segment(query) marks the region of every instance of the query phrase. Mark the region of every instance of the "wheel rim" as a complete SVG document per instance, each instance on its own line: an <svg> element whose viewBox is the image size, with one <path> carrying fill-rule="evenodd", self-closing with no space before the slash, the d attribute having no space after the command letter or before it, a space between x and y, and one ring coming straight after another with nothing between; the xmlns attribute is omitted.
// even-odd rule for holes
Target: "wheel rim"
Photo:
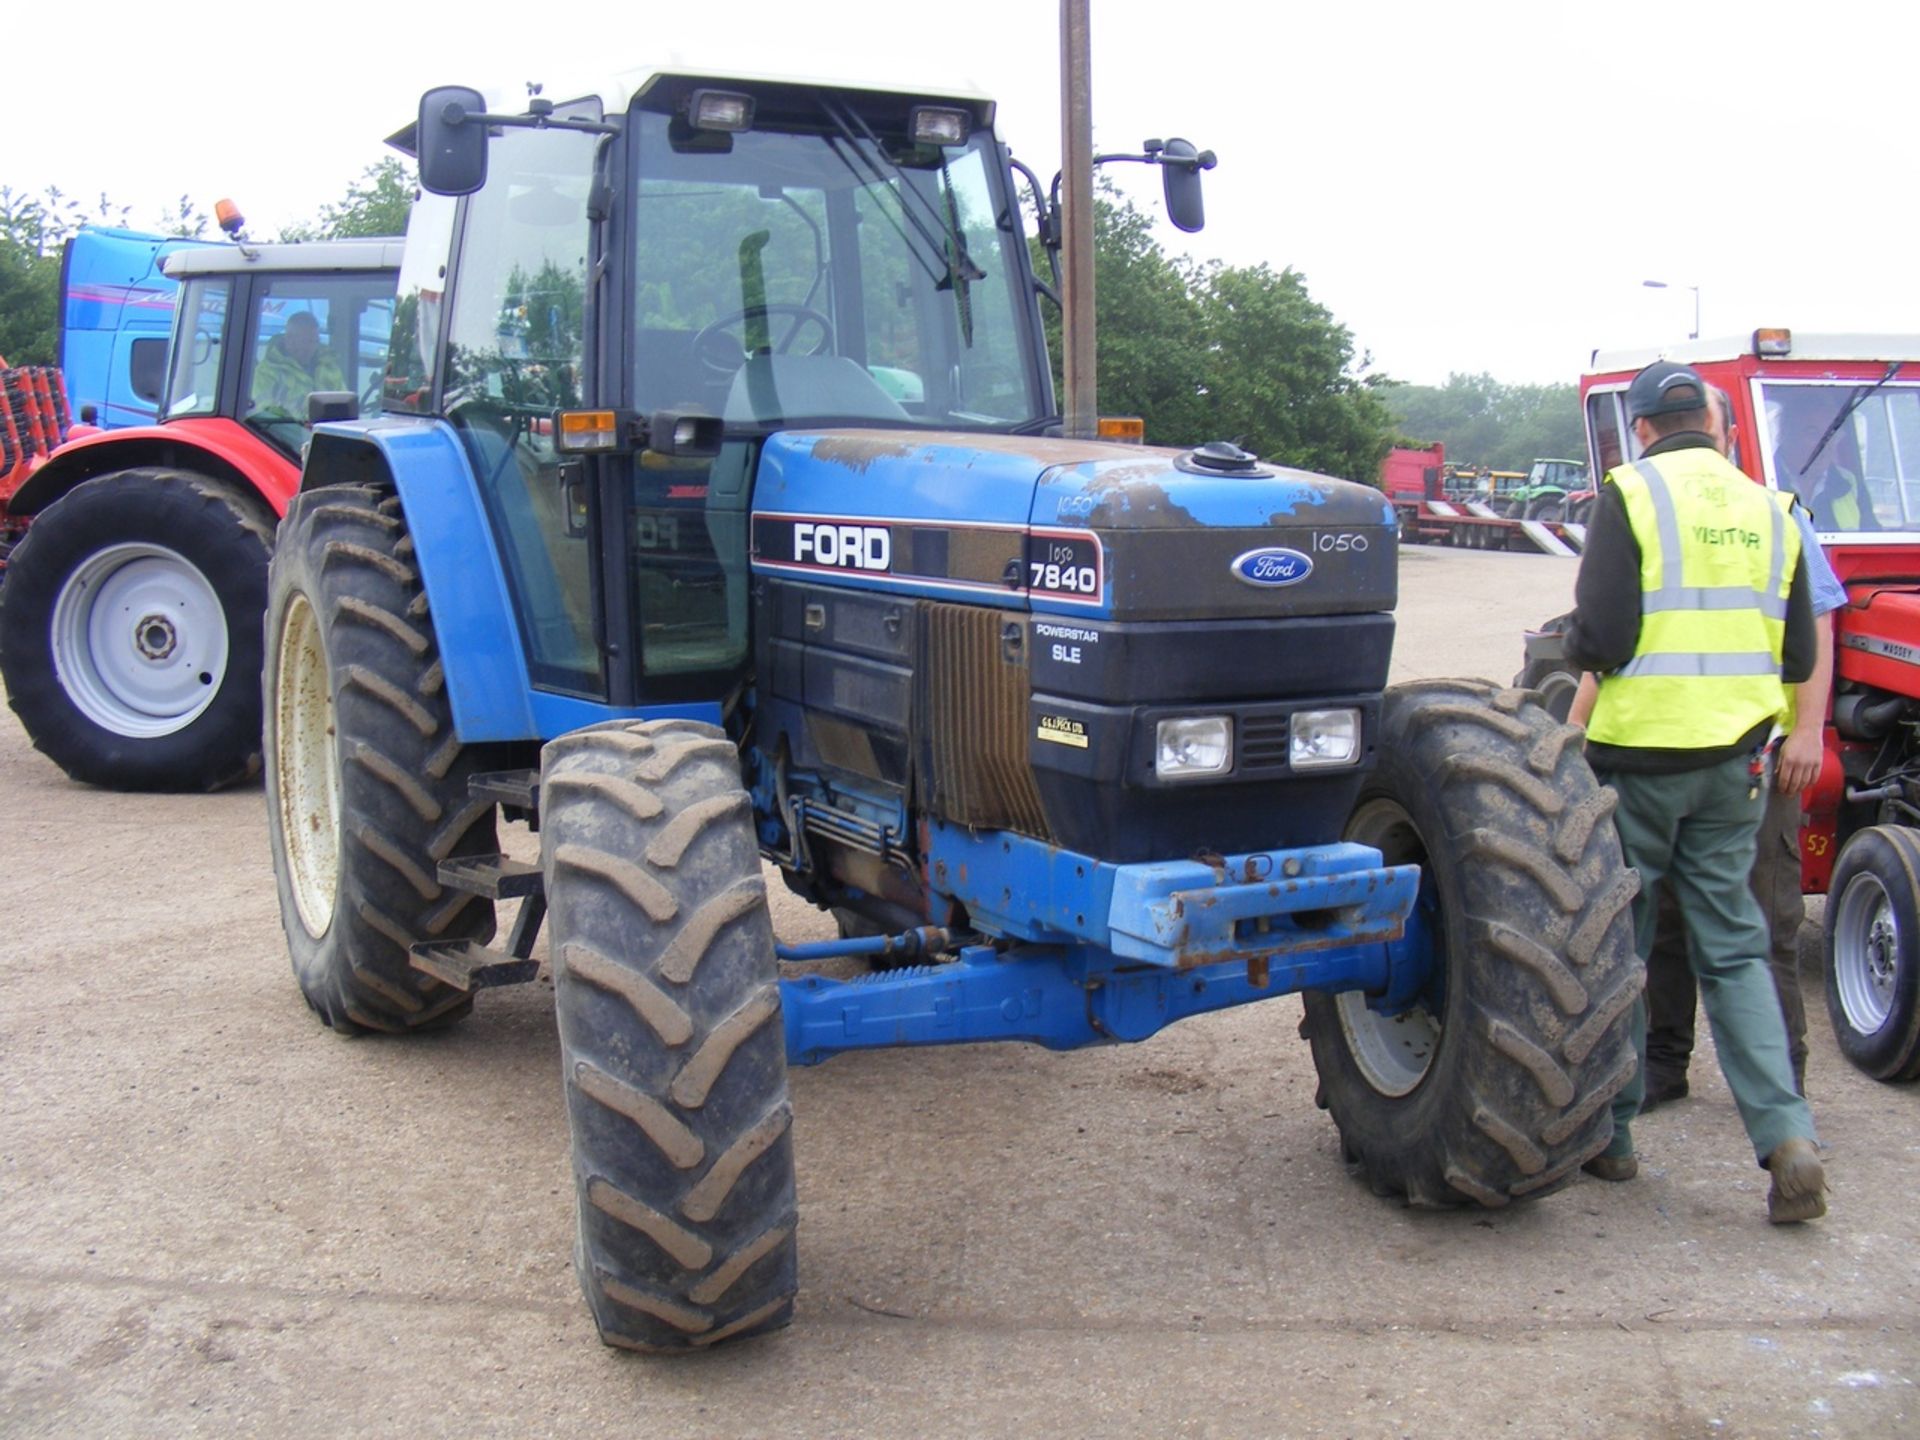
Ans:
<svg viewBox="0 0 1920 1440"><path fill-rule="evenodd" d="M1542 704L1556 720L1566 723L1577 692L1578 681L1566 672L1556 671L1544 678L1538 686Z"/></svg>
<svg viewBox="0 0 1920 1440"><path fill-rule="evenodd" d="M296 594L288 604L282 623L274 688L274 760L282 844L299 918L310 935L319 939L329 927L337 900L340 807L338 762L334 746L334 719L326 656L317 617L307 597Z"/></svg>
<svg viewBox="0 0 1920 1440"><path fill-rule="evenodd" d="M1833 927L1835 988L1849 1025L1859 1034L1870 1035L1884 1026L1891 1014L1901 940L1899 916L1886 889L1875 875L1861 873L1851 878L1840 899L1838 917Z"/></svg>
<svg viewBox="0 0 1920 1440"><path fill-rule="evenodd" d="M113 733L131 738L158 738L186 728L211 705L225 679L229 650L228 628L220 599L201 570L174 550L152 544L128 542L98 550L72 572L60 589L53 608L50 637L56 675L67 697L89 721Z"/></svg>
<svg viewBox="0 0 1920 1440"><path fill-rule="evenodd" d="M1403 1097L1418 1087L1430 1071L1441 1041L1445 967L1441 952L1422 998L1397 1015L1385 1016L1369 1007L1365 993L1350 990L1335 996L1335 1006L1347 1048L1364 1080L1385 1097ZM1346 839L1381 850L1385 864L1419 863L1423 871L1417 906L1427 912L1426 929L1437 951L1443 952L1444 934L1427 851L1410 816L1397 802L1381 799L1364 804L1352 817Z"/></svg>

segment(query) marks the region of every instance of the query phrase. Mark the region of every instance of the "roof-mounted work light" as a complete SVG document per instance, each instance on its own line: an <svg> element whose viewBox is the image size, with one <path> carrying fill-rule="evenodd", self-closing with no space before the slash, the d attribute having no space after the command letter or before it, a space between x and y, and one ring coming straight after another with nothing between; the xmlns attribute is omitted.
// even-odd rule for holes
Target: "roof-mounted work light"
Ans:
<svg viewBox="0 0 1920 1440"><path fill-rule="evenodd" d="M746 94L704 88L693 91L688 104L689 123L694 129L730 133L745 132L751 128L754 114L754 100Z"/></svg>
<svg viewBox="0 0 1920 1440"><path fill-rule="evenodd" d="M941 146L964 145L970 130L970 116L967 110L923 105L914 107L910 113L910 134L914 143Z"/></svg>

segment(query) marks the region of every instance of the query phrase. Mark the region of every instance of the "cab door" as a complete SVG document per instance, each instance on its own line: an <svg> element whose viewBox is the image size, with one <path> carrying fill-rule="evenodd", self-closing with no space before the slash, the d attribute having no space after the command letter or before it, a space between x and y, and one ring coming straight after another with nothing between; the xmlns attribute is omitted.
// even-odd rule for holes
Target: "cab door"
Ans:
<svg viewBox="0 0 1920 1440"><path fill-rule="evenodd" d="M533 686L600 700L609 696L595 538L599 513L587 464L558 452L552 418L561 410L581 408L591 397L586 326L592 227L587 208L599 136L571 131L512 128L492 140L487 185L465 202L440 363L440 408L466 449L513 600ZM599 119L597 102L580 102L558 110L568 117Z"/></svg>

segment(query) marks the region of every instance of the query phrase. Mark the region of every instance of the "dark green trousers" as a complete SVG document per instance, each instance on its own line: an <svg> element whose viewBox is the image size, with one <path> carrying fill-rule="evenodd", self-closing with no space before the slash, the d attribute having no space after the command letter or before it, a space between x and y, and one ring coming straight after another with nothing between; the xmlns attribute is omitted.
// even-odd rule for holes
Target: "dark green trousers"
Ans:
<svg viewBox="0 0 1920 1440"><path fill-rule="evenodd" d="M1767 925L1749 885L1764 802L1742 757L1697 770L1659 776L1619 772L1601 777L1617 794L1616 822L1627 863L1639 871L1642 887L1632 906L1638 952L1645 959L1653 941L1657 888L1664 879L1673 887L1688 938L1689 959L1712 1031L1721 1068L1761 1164L1787 1138L1815 1136L1810 1110L1794 1088L1785 1028L1765 958L1770 950ZM1641 1065L1613 1105L1615 1132L1609 1155L1632 1154L1631 1125L1644 1097L1646 1009L1644 998L1633 1007L1632 1034Z"/></svg>
<svg viewBox="0 0 1920 1440"><path fill-rule="evenodd" d="M1799 847L1801 797L1768 790L1750 886L1768 925L1770 940L1769 965L1786 1030L1796 1088L1803 1092L1808 1047L1806 1010L1799 976L1799 936L1805 915ZM1688 957L1685 931L1671 885L1659 885L1655 935L1646 959L1648 1018L1646 1065L1648 1083L1685 1077L1694 1047L1697 989Z"/></svg>

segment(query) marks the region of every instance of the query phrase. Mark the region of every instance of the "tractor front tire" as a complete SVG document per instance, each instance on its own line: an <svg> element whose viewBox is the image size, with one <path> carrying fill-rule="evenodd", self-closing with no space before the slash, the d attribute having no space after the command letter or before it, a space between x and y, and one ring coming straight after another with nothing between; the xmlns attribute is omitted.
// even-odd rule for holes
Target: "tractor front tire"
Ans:
<svg viewBox="0 0 1920 1440"><path fill-rule="evenodd" d="M670 720L595 726L554 740L542 752L542 859L577 1199L576 1269L601 1337L611 1347L681 1353L779 1328L789 1323L796 1288L795 1195L784 1033L771 924L748 797L733 744L715 727Z"/></svg>
<svg viewBox="0 0 1920 1440"><path fill-rule="evenodd" d="M491 940L495 923L492 902L439 884L437 864L448 857L492 854L497 848L495 807L468 795L477 757L455 734L435 632L399 501L377 488L341 487L305 492L290 506L271 567L264 676L266 790L276 883L296 979L308 1003L327 1024L342 1033L406 1033L447 1025L470 1012L472 997L411 967L410 944L418 940Z"/></svg>
<svg viewBox="0 0 1920 1440"><path fill-rule="evenodd" d="M1855 833L1840 852L1829 887L1825 944L1825 990L1829 1015L1840 1051L1853 1065L1879 1081L1920 1079L1920 832L1905 826L1874 826Z"/></svg>
<svg viewBox="0 0 1920 1440"><path fill-rule="evenodd" d="M1347 837L1382 850L1386 862L1422 865L1418 925L1430 939L1434 965L1422 994L1407 1010L1389 1017L1371 1008L1364 993L1307 993L1303 1025L1320 1079L1319 1099L1338 1125L1346 1157L1375 1190L1421 1206L1501 1205L1561 1189L1612 1137L1611 1100L1635 1070L1627 1019L1644 977L1633 943L1630 903L1637 889L1611 822L1613 794L1597 783L1582 754L1579 730L1556 723L1528 692L1471 681L1430 681L1394 687L1385 695L1376 769L1362 789Z"/></svg>
<svg viewBox="0 0 1920 1440"><path fill-rule="evenodd" d="M35 745L77 782L135 791L213 791L258 774L261 760L260 631L274 518L260 498L230 482L179 469L137 468L89 479L40 512L9 559L0 626L0 666L11 704Z"/></svg>

